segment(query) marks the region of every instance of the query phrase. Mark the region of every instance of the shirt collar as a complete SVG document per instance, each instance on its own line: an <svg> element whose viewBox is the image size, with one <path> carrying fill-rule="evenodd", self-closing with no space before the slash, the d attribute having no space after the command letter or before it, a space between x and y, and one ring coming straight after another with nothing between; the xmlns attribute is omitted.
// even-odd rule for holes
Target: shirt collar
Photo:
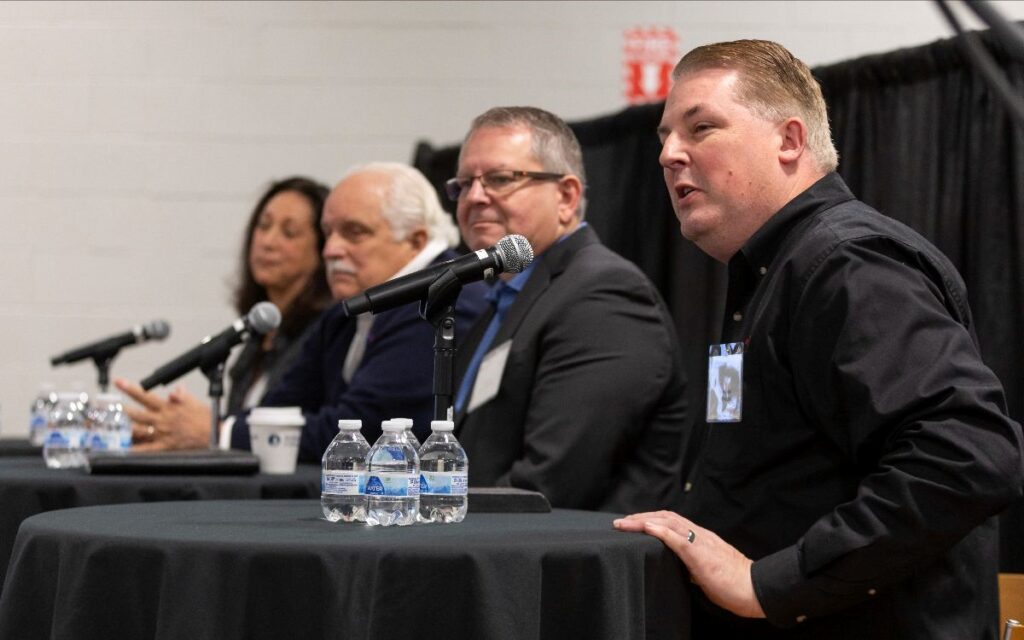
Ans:
<svg viewBox="0 0 1024 640"><path fill-rule="evenodd" d="M580 221L580 223L571 231L558 238L555 242L553 246L560 244L579 231L585 227L589 226L587 221Z"/></svg>
<svg viewBox="0 0 1024 640"><path fill-rule="evenodd" d="M429 265L433 260L443 252L448 249L448 244L439 239L435 238L428 241L424 248L415 256L402 268L392 276L389 280L397 278L423 269Z"/></svg>
<svg viewBox="0 0 1024 640"><path fill-rule="evenodd" d="M497 300L502 291L509 290L513 291L516 296L521 291L541 258L539 257L533 260L528 267L508 281L499 280L485 293L485 298L492 303Z"/></svg>
<svg viewBox="0 0 1024 640"><path fill-rule="evenodd" d="M764 269L770 265L785 238L799 222L821 211L843 202L856 199L838 173L831 172L820 179L789 202L758 229L730 261L731 266L741 255L751 267Z"/></svg>
<svg viewBox="0 0 1024 640"><path fill-rule="evenodd" d="M517 294L522 290L536 266L544 256L542 255L535 257L528 267L508 281L499 280L485 295L488 300L495 301L500 292L505 288L513 290ZM581 221L579 225L574 229L558 238L552 246L560 244L584 227L588 226L587 221Z"/></svg>

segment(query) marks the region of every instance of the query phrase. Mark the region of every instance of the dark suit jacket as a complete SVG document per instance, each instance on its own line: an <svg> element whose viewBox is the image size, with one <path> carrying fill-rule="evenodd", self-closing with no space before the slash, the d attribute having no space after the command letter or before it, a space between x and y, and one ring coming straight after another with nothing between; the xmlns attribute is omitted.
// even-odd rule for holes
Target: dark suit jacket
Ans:
<svg viewBox="0 0 1024 640"><path fill-rule="evenodd" d="M364 355L350 383L346 383L342 376L343 365L356 328L355 319L348 317L340 302L328 309L306 333L299 357L277 385L269 390L261 402L261 406L300 406L306 419L300 443L299 460L319 463L326 448L338 432L338 419L363 419L363 434L372 445L381 433L381 421L394 417L408 417L414 419L414 432L422 441L430 432L430 422L433 416L433 390L434 328L420 316L415 302L376 315L368 335ZM485 285L476 283L464 286L456 306L456 335L465 333L487 305L483 298ZM249 449L249 431L245 413L239 413L232 430L232 448ZM433 263L455 258L455 252L445 251Z"/></svg>
<svg viewBox="0 0 1024 640"><path fill-rule="evenodd" d="M634 265L603 246L592 229L585 226L545 252L509 310L490 348L513 340L497 396L470 413L457 415L456 434L467 452L470 486L507 485L543 492L555 507L590 509L628 513L675 506L681 489L681 441L686 410L683 367L672 321L653 284ZM455 377L460 381L494 311L484 314L458 352Z"/></svg>

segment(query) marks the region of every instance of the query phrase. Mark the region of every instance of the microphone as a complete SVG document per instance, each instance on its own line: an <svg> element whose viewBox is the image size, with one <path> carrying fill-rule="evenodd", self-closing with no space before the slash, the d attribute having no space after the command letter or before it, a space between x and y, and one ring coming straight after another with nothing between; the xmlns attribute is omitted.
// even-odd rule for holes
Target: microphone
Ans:
<svg viewBox="0 0 1024 640"><path fill-rule="evenodd" d="M534 260L532 247L524 236L514 234L505 236L492 247L480 250L380 284L346 300L342 303L349 316L355 316L369 311L374 314L421 299L425 296L431 284L445 271L451 270L461 284L466 284L484 279L492 280L499 273L520 273Z"/></svg>
<svg viewBox="0 0 1024 640"><path fill-rule="evenodd" d="M157 320L143 325L137 325L131 331L97 341L81 347L73 349L54 357L50 361L52 366L73 363L84 359L91 358L102 360L113 358L122 347L141 343L148 340L162 340L168 336L170 332L169 324L163 320Z"/></svg>
<svg viewBox="0 0 1024 640"><path fill-rule="evenodd" d="M202 369L219 364L226 359L232 347L246 340L253 334L261 335L273 330L280 324L281 314L277 307L269 302L260 302L253 306L245 316L237 320L228 328L215 336L207 336L196 347L155 370L153 374L140 381L140 386L145 390L171 382L197 367Z"/></svg>

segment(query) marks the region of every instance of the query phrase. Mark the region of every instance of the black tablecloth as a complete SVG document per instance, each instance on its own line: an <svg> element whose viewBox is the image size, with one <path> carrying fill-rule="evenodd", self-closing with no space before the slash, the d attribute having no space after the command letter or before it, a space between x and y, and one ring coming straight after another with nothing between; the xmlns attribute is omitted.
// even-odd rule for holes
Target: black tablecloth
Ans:
<svg viewBox="0 0 1024 640"><path fill-rule="evenodd" d="M0 438L0 457L21 456L42 456L42 447L38 445L34 445L27 439L14 439Z"/></svg>
<svg viewBox="0 0 1024 640"><path fill-rule="evenodd" d="M681 563L655 538L611 529L612 514L558 510L545 514L470 514L462 524L382 528L328 522L321 517L318 500L295 501L217 501L102 506L42 514L25 520L20 530L0 603L0 638L206 638L222 640L249 638L336 638L375 640L482 639L548 639L631 640L688 637L687 581Z"/></svg>
<svg viewBox="0 0 1024 640"><path fill-rule="evenodd" d="M223 499L275 499L320 498L320 468L316 465L299 465L294 475L91 475L79 469L47 469L41 457L0 457L0 585L3 580L19 525L27 517L52 510L84 506L141 502Z"/></svg>

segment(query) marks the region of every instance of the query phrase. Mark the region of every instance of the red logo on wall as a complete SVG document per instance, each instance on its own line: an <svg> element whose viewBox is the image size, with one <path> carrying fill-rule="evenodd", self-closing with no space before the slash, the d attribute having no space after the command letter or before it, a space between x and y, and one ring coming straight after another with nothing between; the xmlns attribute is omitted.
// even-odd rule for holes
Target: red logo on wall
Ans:
<svg viewBox="0 0 1024 640"><path fill-rule="evenodd" d="M630 104L661 100L667 97L671 82L671 72L678 60L678 37L672 28L666 27L655 27L647 28L635 27L624 32L624 65L625 97Z"/></svg>

